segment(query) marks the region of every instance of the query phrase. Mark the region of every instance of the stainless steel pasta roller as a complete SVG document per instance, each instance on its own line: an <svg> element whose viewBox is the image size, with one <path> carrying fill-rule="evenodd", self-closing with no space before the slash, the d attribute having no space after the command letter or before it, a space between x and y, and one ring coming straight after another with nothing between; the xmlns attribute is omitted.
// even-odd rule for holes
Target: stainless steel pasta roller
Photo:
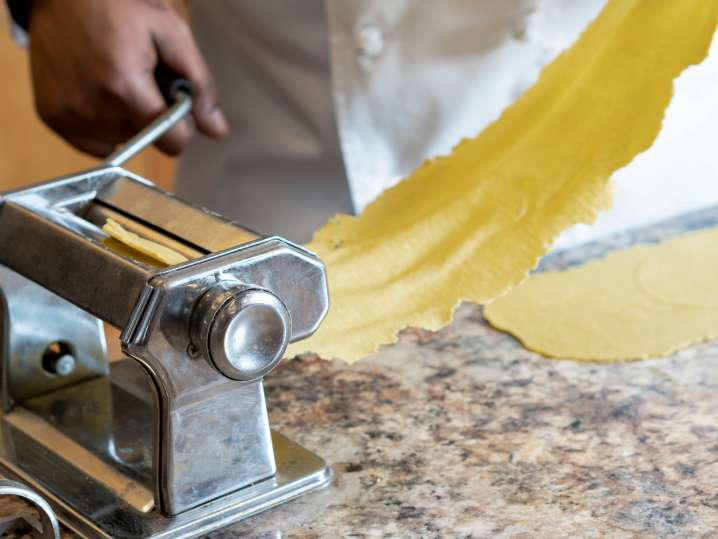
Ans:
<svg viewBox="0 0 718 539"><path fill-rule="evenodd" d="M191 92L181 83L172 90L175 101L167 112L97 168L2 195L0 202L0 375L3 414L0 420L0 470L37 490L53 507L62 522L86 537L192 537L264 510L329 483L332 472L321 458L270 429L261 379L281 360L288 343L312 335L329 309L325 267L314 254L280 237L263 237L213 213L183 201L120 166L185 116L191 107ZM129 231L179 254L182 261L168 266L109 237L101 228L110 218ZM122 360L108 361L102 321L121 329Z"/></svg>

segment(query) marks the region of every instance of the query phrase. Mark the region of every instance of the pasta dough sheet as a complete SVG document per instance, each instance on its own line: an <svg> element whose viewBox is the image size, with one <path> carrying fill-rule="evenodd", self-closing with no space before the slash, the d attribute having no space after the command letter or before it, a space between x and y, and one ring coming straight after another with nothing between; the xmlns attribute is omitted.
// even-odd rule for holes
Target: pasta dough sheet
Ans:
<svg viewBox="0 0 718 539"><path fill-rule="evenodd" d="M603 259L566 271L537 274L484 309L485 318L495 327L513 333L528 349L553 357L604 361L646 358L667 355L685 346L718 336L718 227L670 239L658 245L642 245L611 254Z"/></svg>
<svg viewBox="0 0 718 539"><path fill-rule="evenodd" d="M185 256L170 248L153 241L144 238L133 232L129 231L112 219L108 218L102 230L111 237L123 244L151 258L169 266L178 264L189 260Z"/></svg>
<svg viewBox="0 0 718 539"><path fill-rule="evenodd" d="M577 223L591 223L610 203L609 176L653 143L672 94L672 81L683 69L704 59L717 23L718 0L611 0L576 43L545 69L537 83L476 138L461 141L450 154L424 163L408 178L379 197L358 217L338 216L318 232L310 246L327 264L332 305L327 319L313 337L290 347L290 354L311 350L323 356L354 360L374 352L380 344L394 342L398 331L410 325L436 330L449 322L454 308L462 299L486 304L523 280L561 231Z"/></svg>

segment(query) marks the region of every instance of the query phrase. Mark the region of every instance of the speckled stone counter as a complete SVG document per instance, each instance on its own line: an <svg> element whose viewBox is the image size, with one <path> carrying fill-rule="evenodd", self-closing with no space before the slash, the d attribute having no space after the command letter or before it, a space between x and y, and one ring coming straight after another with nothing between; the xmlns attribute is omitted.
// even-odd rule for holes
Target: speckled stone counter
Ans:
<svg viewBox="0 0 718 539"><path fill-rule="evenodd" d="M488 327L478 306L464 305L457 311L454 323L438 333L406 330L398 343L353 366L306 357L288 361L266 380L272 426L326 457L336 474L331 487L211 535L214 539L237 537L466 537L485 538L584 537L718 537L718 342L699 345L664 359L603 365L544 359L521 348L515 340ZM708 211L550 257L541 267L566 267L636 241L652 241L685 230L718 223L718 211Z"/></svg>

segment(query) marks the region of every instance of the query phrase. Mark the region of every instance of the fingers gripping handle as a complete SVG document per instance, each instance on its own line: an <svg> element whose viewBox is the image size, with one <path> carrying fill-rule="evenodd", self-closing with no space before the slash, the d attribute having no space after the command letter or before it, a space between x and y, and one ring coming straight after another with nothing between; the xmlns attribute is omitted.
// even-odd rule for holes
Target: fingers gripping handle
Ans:
<svg viewBox="0 0 718 539"><path fill-rule="evenodd" d="M169 107L177 101L179 92L183 92L191 96L193 92L191 83L163 64L158 64L154 72L154 77L157 83L158 87Z"/></svg>
<svg viewBox="0 0 718 539"><path fill-rule="evenodd" d="M106 164L114 166L120 166L157 140L184 118L192 109L192 87L190 82L177 76L174 72L162 65L158 65L154 74L159 88L169 107L166 111L131 139L106 158Z"/></svg>

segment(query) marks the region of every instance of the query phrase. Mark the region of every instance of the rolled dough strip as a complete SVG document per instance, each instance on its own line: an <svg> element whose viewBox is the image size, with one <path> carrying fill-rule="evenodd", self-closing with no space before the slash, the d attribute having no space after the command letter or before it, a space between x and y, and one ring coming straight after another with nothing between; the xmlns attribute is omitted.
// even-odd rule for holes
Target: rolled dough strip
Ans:
<svg viewBox="0 0 718 539"><path fill-rule="evenodd" d="M647 358L667 355L683 347L718 336L718 227L681 236L656 245L642 245L611 254L603 259L564 271L537 274L484 309L485 318L495 327L513 334L529 349L551 357L604 361Z"/></svg>
<svg viewBox="0 0 718 539"><path fill-rule="evenodd" d="M355 360L375 351L380 344L394 342L398 331L410 325L436 330L449 322L454 308L462 299L486 304L524 280L561 231L575 224L593 222L600 211L610 206L609 176L653 143L672 94L672 80L690 65L700 62L706 55L718 18L718 0L612 0L573 46L544 70L538 82L477 137L460 142L449 155L425 162L411 176L382 195L358 217L338 216L319 231L310 246L327 264L332 308L316 335L291 347L290 354L311 350L323 356Z"/></svg>

